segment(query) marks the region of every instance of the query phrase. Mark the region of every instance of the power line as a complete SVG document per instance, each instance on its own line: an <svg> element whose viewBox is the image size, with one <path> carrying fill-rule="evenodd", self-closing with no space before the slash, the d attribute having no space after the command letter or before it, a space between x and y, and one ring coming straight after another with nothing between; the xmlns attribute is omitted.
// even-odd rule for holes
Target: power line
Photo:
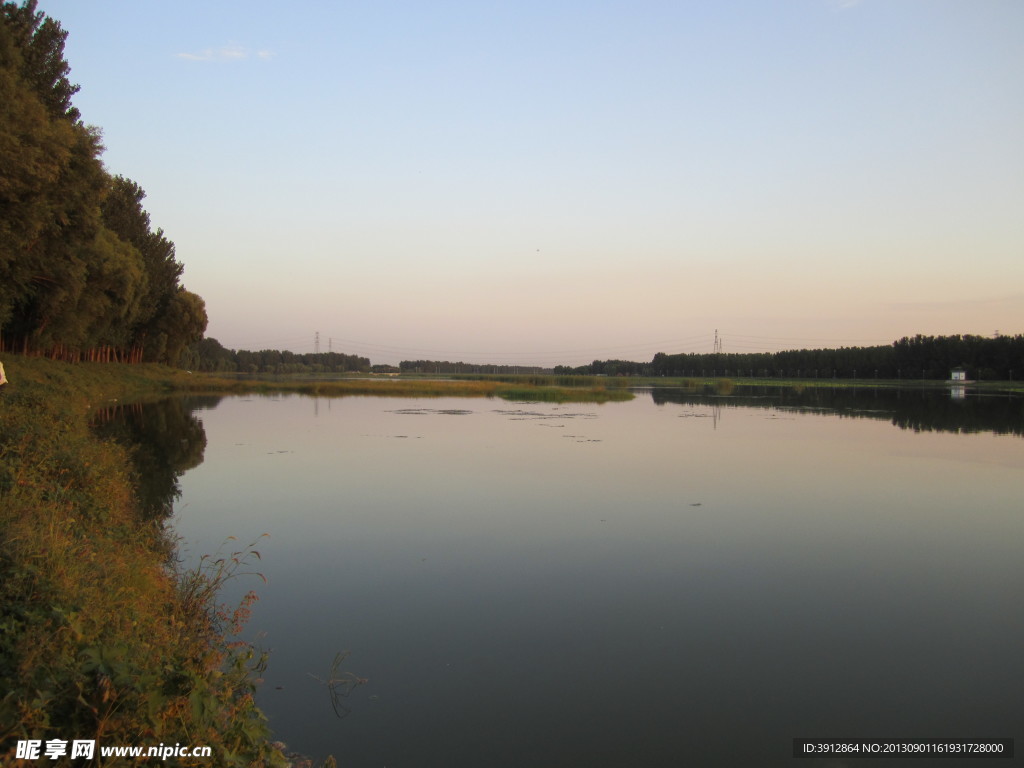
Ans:
<svg viewBox="0 0 1024 768"><path fill-rule="evenodd" d="M359 347L384 353L394 353L420 355L499 355L509 357L529 357L543 355L568 355L577 356L589 354L609 353L626 350L661 349L671 346L683 346L696 341L705 341L710 338L706 334L682 339L610 346L555 350L546 350L542 352L517 350L441 349L422 348L390 345L340 338L339 341L353 347Z"/></svg>
<svg viewBox="0 0 1024 768"><path fill-rule="evenodd" d="M486 358L507 360L511 363L538 364L549 362L553 364L565 363L567 359L615 357L631 359L652 357L655 352L673 351L683 347L702 346L711 340L711 336L693 337L701 341L701 345L694 345L692 340L677 340L673 342L652 342L645 344L636 344L563 350L512 351L498 349L476 350L405 347L364 342L351 339L338 339L350 354L360 354L368 356L396 356L409 358L447 359ZM293 351L309 351L309 341L300 345L290 345ZM329 342L333 351L333 336Z"/></svg>
<svg viewBox="0 0 1024 768"><path fill-rule="evenodd" d="M844 339L813 337L789 337L769 336L749 334L737 334L729 333L730 338L734 338L748 340L762 340L770 342L782 342L780 343L815 341L834 345L840 343L871 344L887 344L891 342L880 342L874 339Z"/></svg>
<svg viewBox="0 0 1024 768"><path fill-rule="evenodd" d="M716 329L712 332L637 343L550 350L454 349L428 348L390 344L337 337L347 353L371 357L399 357L407 359L464 360L473 358L493 364L500 360L502 364L547 365L565 364L567 360L620 358L634 360L649 359L657 353L676 354L706 354L709 347L712 354L724 354L724 340L728 334L732 353L745 352L750 353L792 350L802 343L813 342L835 347L851 343L869 345L880 342L858 339L835 339L816 337L789 337L752 334L733 334ZM315 331L311 345L309 336L301 337L292 336L261 340L257 343L239 344L233 348L254 351L274 349L319 354L321 331ZM329 336L328 350L333 353L333 336Z"/></svg>

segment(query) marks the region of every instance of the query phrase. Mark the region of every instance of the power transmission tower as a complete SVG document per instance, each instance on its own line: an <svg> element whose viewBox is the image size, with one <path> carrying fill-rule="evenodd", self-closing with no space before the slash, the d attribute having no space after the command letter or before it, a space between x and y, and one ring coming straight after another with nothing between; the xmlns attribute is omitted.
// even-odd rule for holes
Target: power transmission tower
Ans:
<svg viewBox="0 0 1024 768"><path fill-rule="evenodd" d="M319 355L320 349L320 336L319 331L316 331L314 341L314 353Z"/></svg>
<svg viewBox="0 0 1024 768"><path fill-rule="evenodd" d="M721 339L718 334L718 330L715 329L714 343L713 354L717 355L722 353L722 343Z"/></svg>

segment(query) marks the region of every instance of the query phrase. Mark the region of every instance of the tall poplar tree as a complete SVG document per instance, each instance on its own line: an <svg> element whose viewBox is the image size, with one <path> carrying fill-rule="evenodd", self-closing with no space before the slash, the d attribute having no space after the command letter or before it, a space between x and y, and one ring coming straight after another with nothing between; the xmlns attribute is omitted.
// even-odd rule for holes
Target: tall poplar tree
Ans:
<svg viewBox="0 0 1024 768"><path fill-rule="evenodd" d="M135 181L116 175L111 181L102 208L104 223L121 239L136 249L139 254L146 277L143 301L139 312L133 321L131 331L133 344L144 351L146 359L161 360L167 344L159 339L159 334L167 332L161 326L161 318L167 313L178 290L183 267L175 258L175 246L160 229L152 232L150 217L141 204L147 194Z"/></svg>
<svg viewBox="0 0 1024 768"><path fill-rule="evenodd" d="M0 175L0 332L6 331L17 313L42 287L55 280L47 272L44 254L46 236L59 221L60 186L71 159L78 137L74 123L68 120L55 120L38 93L25 77L26 68L23 57L25 26L18 18L20 9L12 3L5 3L0 14L0 166L4 170Z"/></svg>

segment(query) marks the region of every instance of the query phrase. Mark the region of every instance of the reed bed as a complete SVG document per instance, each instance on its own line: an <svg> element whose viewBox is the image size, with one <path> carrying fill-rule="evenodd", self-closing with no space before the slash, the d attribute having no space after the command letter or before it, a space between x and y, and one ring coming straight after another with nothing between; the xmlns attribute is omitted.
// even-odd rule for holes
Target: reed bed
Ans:
<svg viewBox="0 0 1024 768"><path fill-rule="evenodd" d="M419 398L454 397L496 397L508 400L526 400L560 402L603 402L629 400L633 395L622 388L608 388L605 381L597 377L496 376L490 377L461 376L449 379L432 379L399 377L382 379L350 378L339 379L281 378L229 378L197 374L190 377L175 377L172 389L179 391L225 394L238 393L290 393L326 397L363 396Z"/></svg>

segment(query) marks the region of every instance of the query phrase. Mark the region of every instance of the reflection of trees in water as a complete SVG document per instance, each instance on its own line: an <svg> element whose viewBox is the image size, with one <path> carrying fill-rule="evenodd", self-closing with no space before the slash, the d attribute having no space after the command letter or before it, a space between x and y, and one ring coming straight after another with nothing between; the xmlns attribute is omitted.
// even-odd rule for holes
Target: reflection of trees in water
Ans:
<svg viewBox="0 0 1024 768"><path fill-rule="evenodd" d="M651 389L651 397L656 404L712 405L726 408L733 407L775 409L834 414L842 417L886 420L902 429L964 433L987 432L1024 436L1024 397L1002 394L972 394L962 399L955 399L945 390L884 389L880 388L752 387L737 386L730 395L717 394L713 389Z"/></svg>
<svg viewBox="0 0 1024 768"><path fill-rule="evenodd" d="M691 389L652 388L651 395L654 403L711 406L716 427L725 408L756 408L834 414L841 417L885 420L902 429L964 433L987 432L1024 436L1024 397L1009 395L972 395L956 400L946 390L884 389L880 388L752 387L737 385L729 391L702 386ZM171 398L159 402L111 406L97 411L93 422L96 432L125 446L130 452L142 515L154 520L170 516L174 502L180 495L178 480L184 472L202 463L207 440L204 429L194 411L213 408L223 399L217 396Z"/></svg>
<svg viewBox="0 0 1024 768"><path fill-rule="evenodd" d="M129 449L134 472L134 481L142 515L150 520L170 517L174 501L181 495L178 480L184 472L202 463L207 440L202 422L194 416L194 411L213 407L220 401L220 397L185 397L155 402L111 406L96 411L92 425L99 435L113 440Z"/></svg>

